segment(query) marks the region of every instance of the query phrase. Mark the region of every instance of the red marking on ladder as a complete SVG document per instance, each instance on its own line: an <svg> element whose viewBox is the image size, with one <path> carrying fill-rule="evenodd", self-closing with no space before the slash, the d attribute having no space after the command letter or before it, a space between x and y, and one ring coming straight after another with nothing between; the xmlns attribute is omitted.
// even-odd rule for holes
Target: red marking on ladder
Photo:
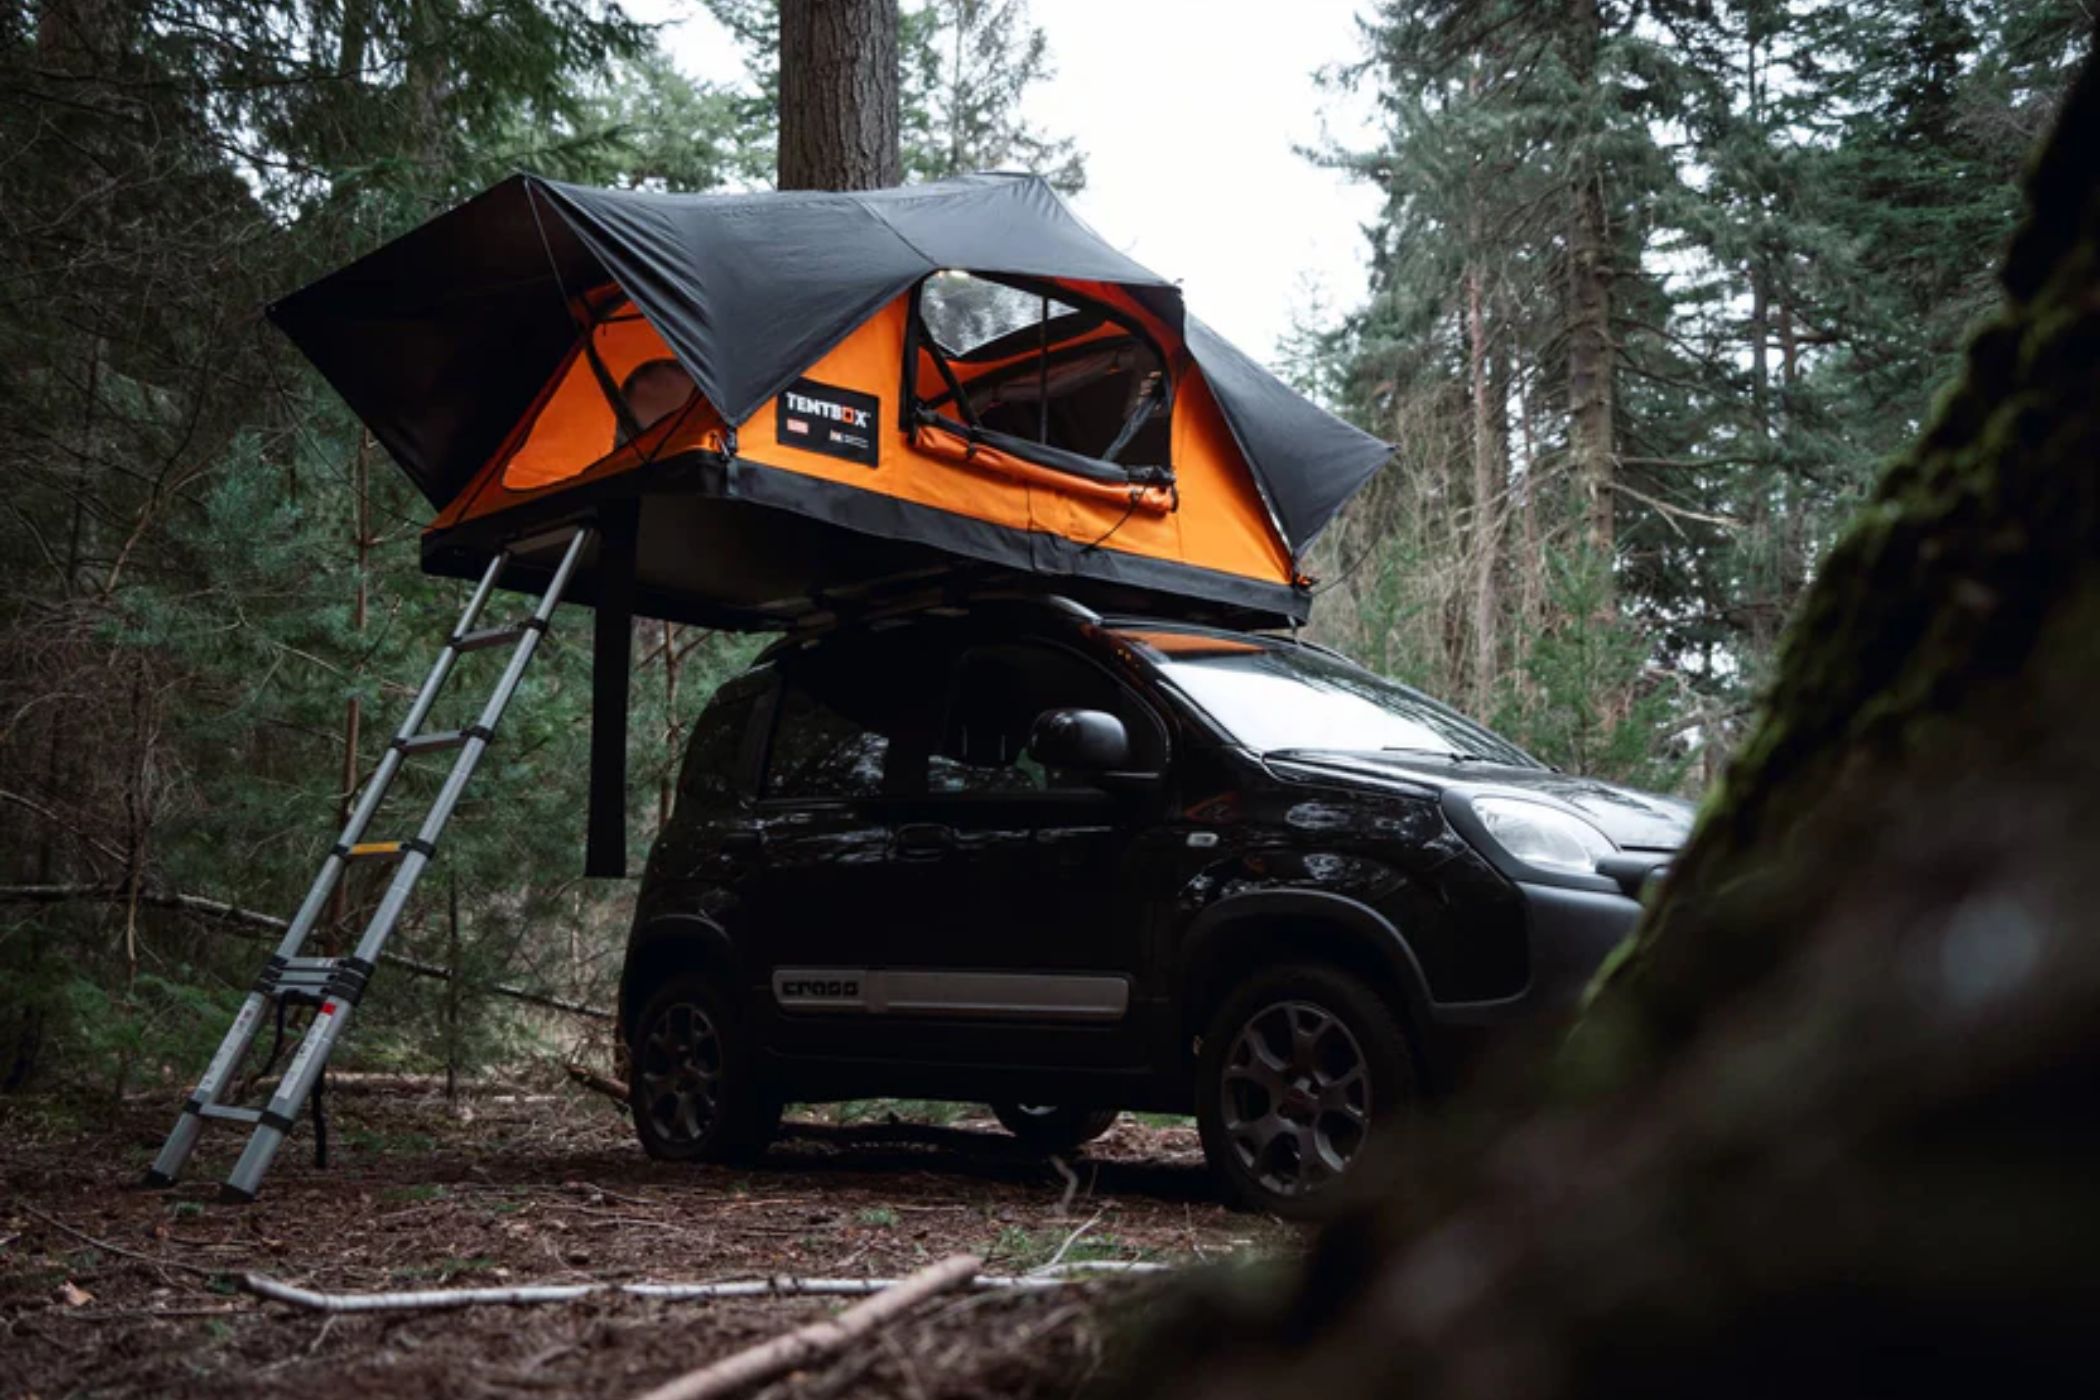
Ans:
<svg viewBox="0 0 2100 1400"><path fill-rule="evenodd" d="M331 1016L336 1013L338 1004L332 999L324 1002L320 1010L319 1014L323 1016Z"/></svg>

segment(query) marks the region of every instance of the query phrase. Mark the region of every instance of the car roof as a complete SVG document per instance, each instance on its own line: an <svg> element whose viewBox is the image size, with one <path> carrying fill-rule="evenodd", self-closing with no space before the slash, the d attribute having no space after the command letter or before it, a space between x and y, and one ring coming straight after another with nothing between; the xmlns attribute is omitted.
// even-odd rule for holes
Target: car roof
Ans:
<svg viewBox="0 0 2100 1400"><path fill-rule="evenodd" d="M1165 639L1182 638L1212 644L1183 653L1217 654L1221 648L1256 650L1297 650L1325 656L1354 667L1358 664L1336 650L1293 633L1252 631L1163 617L1134 614L1103 615L1060 595L1030 591L1003 591L980 595L904 601L893 607L831 618L783 635L754 659L753 670L787 655L878 635L883 631L924 623L997 630L1002 623L1012 624L1015 633L1083 635L1095 629L1142 642L1150 651L1169 657L1181 650Z"/></svg>

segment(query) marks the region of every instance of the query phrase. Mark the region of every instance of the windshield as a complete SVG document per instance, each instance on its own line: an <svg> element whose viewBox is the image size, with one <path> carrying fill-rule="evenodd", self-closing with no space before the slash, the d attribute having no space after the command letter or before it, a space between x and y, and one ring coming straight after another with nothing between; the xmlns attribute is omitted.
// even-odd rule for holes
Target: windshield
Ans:
<svg viewBox="0 0 2100 1400"><path fill-rule="evenodd" d="M1167 678L1239 741L1263 754L1291 750L1397 751L1532 767L1541 765L1507 741L1420 693L1310 648L1270 643L1254 638L1188 632L1126 629L1119 634L1138 645Z"/></svg>

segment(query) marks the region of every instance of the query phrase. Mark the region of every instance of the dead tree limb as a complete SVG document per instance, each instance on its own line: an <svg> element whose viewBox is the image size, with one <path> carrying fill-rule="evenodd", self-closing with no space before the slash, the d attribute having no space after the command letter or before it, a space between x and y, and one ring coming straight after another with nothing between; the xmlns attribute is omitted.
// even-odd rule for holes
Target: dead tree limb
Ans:
<svg viewBox="0 0 2100 1400"><path fill-rule="evenodd" d="M284 933L288 921L221 901L178 892L147 892L136 895L137 904L188 914L206 926L233 936L255 939ZM71 884L0 886L0 904L130 903L134 896L126 886ZM564 1013L599 1020L615 1019L610 1011L565 998L500 983L459 979L464 988ZM378 961L413 975L444 981L455 980L452 968L399 954L382 952Z"/></svg>
<svg viewBox="0 0 2100 1400"><path fill-rule="evenodd" d="M959 1253L917 1272L892 1287L830 1318L811 1324L677 1378L646 1393L640 1400L706 1400L734 1393L837 1352L861 1336L881 1328L940 1294L970 1282L983 1261L975 1256Z"/></svg>
<svg viewBox="0 0 2100 1400"><path fill-rule="evenodd" d="M258 1297L321 1313L401 1312L568 1302L596 1296L619 1295L674 1302L791 1297L858 1297L883 1294L912 1280L774 1277L764 1279L690 1283L673 1282L583 1283L359 1293L328 1293L299 1287L262 1274L245 1274L242 1286ZM1048 1289L1068 1285L1094 1274L1151 1274L1167 1272L1171 1266L1151 1261L1069 1261L1022 1274L977 1274L955 1285L981 1291Z"/></svg>
<svg viewBox="0 0 2100 1400"><path fill-rule="evenodd" d="M573 1082L606 1096L624 1108L629 1104L629 1085L577 1062L566 1062L564 1066L565 1072Z"/></svg>
<svg viewBox="0 0 2100 1400"><path fill-rule="evenodd" d="M439 1074L339 1071L331 1069L328 1078L328 1094L436 1095L446 1092L445 1076ZM530 1091L523 1086L498 1080L482 1079L462 1079L452 1087L461 1095L528 1096ZM275 1073L254 1079L253 1088L263 1091L274 1090L283 1078Z"/></svg>

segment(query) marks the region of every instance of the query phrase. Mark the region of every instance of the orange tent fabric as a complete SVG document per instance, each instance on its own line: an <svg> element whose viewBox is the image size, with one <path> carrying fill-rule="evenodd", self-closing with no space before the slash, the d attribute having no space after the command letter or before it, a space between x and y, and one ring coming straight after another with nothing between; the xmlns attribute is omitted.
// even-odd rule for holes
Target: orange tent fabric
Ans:
<svg viewBox="0 0 2100 1400"><path fill-rule="evenodd" d="M735 427L736 453L753 465L893 498L1008 529L1052 534L1081 547L1172 562L1287 587L1295 583L1291 560L1235 441L1195 364L1175 335L1113 288L1090 283L1072 291L1129 312L1167 346L1174 388L1170 437L1174 488L1117 485L1071 475L968 440L935 423L904 432L903 371L910 295L894 298L808 369L804 379L848 388L877 400L879 424L872 467L813 450L787 432L779 395ZM667 343L626 303L591 333L600 364L594 368L580 347L565 360L515 434L430 527L437 533L553 492L603 480L694 450L722 450L730 440L719 417L699 398L631 443L615 447L616 418L600 376L617 384L640 365L675 358ZM1025 353L955 368L965 385L1034 358ZM923 363L916 380L921 394L939 393L939 377ZM1089 331L1083 341L1097 343L1115 334L1113 327Z"/></svg>

